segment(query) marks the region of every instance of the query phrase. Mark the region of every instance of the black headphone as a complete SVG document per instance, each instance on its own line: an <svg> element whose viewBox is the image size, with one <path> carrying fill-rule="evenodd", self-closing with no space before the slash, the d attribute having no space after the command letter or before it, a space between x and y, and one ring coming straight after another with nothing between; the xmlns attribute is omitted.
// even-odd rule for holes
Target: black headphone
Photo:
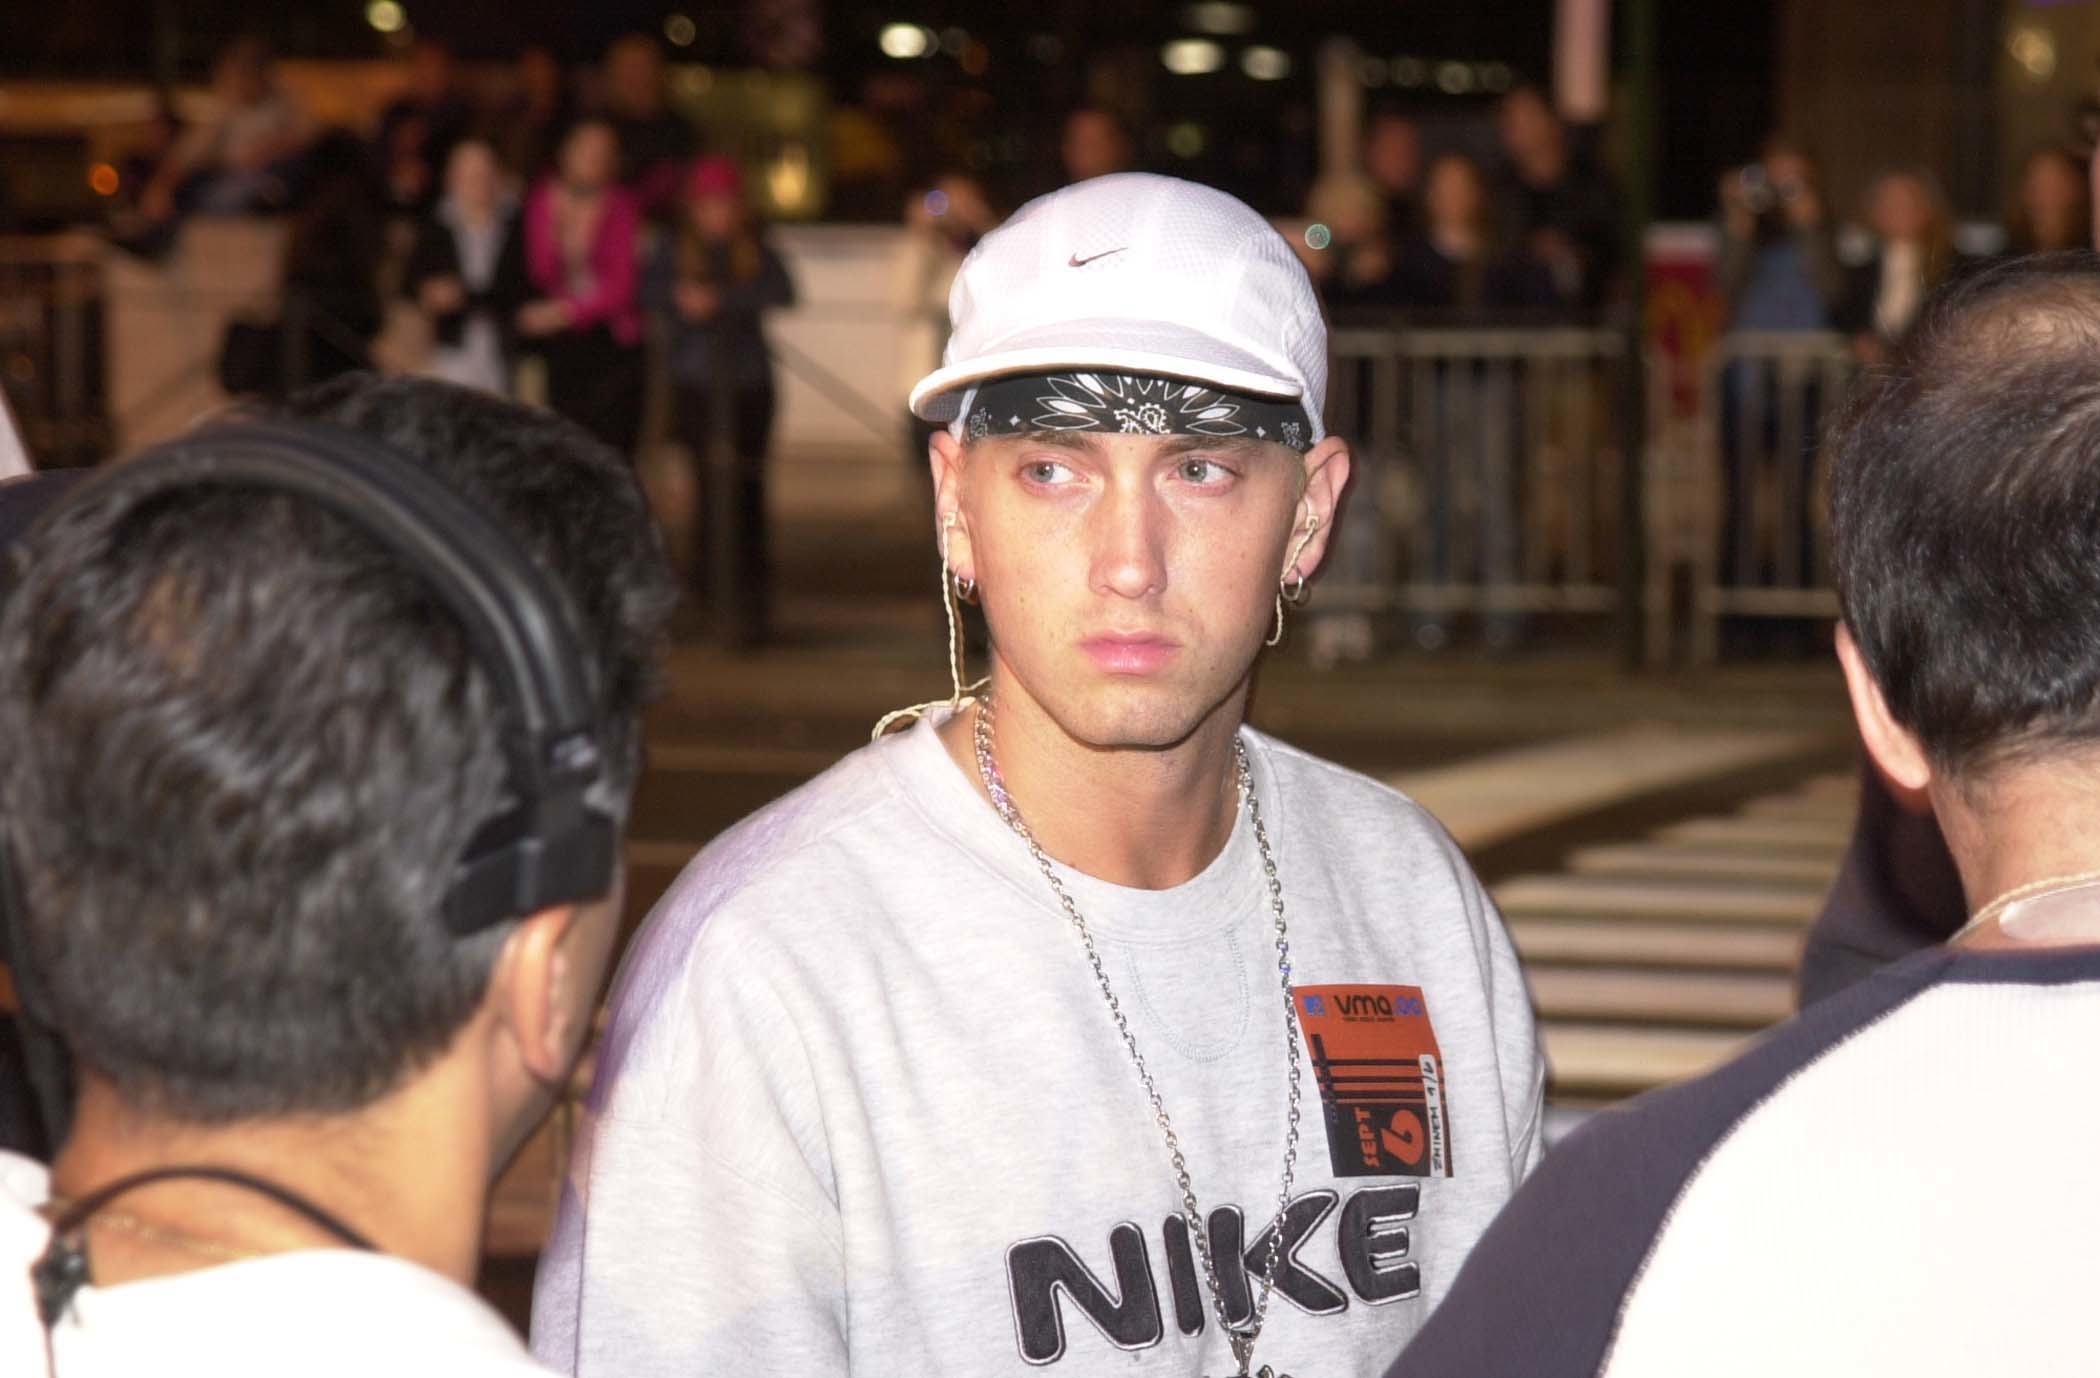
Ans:
<svg viewBox="0 0 2100 1378"><path fill-rule="evenodd" d="M96 474L56 505L60 513L75 504L123 498L127 509L166 493L202 487L247 488L311 501L384 546L460 621L475 660L489 676L506 711L502 738L506 769L505 808L475 831L449 885L441 914L449 932L460 938L551 906L603 898L614 889L620 852L620 822L592 797L609 771L570 601L507 531L419 464L370 436L310 421L245 421L207 427ZM37 1037L41 996L25 956L23 899L0 831L0 955L11 955L27 1043ZM70 1093L37 1075L47 1130L55 1147L70 1116ZM55 1047L47 1047L31 1064L48 1064Z"/></svg>

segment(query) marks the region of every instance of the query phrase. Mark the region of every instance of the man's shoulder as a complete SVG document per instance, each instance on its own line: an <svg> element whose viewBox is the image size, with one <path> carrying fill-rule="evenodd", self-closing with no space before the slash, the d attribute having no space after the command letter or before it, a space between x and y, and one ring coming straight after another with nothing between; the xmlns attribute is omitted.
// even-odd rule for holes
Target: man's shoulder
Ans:
<svg viewBox="0 0 2100 1378"><path fill-rule="evenodd" d="M624 965L666 971L683 966L703 939L712 948L737 950L788 940L799 926L824 926L833 908L824 902L847 888L864 895L869 883L907 863L911 848L924 842L924 830L914 825L914 806L888 758L906 746L901 735L856 750L810 781L730 827L692 858L653 908Z"/></svg>
<svg viewBox="0 0 2100 1378"><path fill-rule="evenodd" d="M59 1372L70 1375L206 1371L229 1375L283 1374L286 1355L297 1354L301 1372L324 1375L387 1373L403 1378L542 1378L550 1371L535 1363L507 1322L479 1297L458 1283L419 1265L387 1255L329 1248L268 1256L199 1271L85 1291L57 1335ZM48 1229L33 1208L46 1195L42 1167L0 1152L0 1266L24 1272L48 1239ZM43 1372L44 1330L25 1288L0 1293L0 1372ZM344 1314L384 1316L387 1324L344 1330L339 1323ZM325 1352L312 1348L315 1336L333 1336Z"/></svg>
<svg viewBox="0 0 2100 1378"><path fill-rule="evenodd" d="M1416 840L1439 851L1457 855L1457 849L1447 830L1424 806L1391 783L1325 759L1267 734L1248 729L1247 734L1273 773L1293 818L1318 820L1316 827L1365 826L1380 828L1382 841L1389 845L1397 837Z"/></svg>
<svg viewBox="0 0 2100 1378"><path fill-rule="evenodd" d="M1597 1372L1609 1350L1624 1303L1678 1203L1720 1146L1795 1077L1940 980L1947 968L1943 953L1921 953L1798 1015L1727 1063L1697 1078L1597 1113L1551 1151L1470 1254L1448 1297L1387 1378L1527 1372L1541 1378ZM1513 1314L1528 1318L1523 1327L1506 1324Z"/></svg>

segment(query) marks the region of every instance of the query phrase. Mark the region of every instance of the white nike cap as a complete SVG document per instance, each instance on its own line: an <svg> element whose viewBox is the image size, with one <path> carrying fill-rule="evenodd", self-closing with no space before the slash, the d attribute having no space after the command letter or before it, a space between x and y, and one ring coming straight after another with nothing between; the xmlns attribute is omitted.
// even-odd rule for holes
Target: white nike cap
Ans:
<svg viewBox="0 0 2100 1378"><path fill-rule="evenodd" d="M1153 174L1121 173L1092 179L1032 200L979 242L959 269L948 301L952 330L941 365L910 392L911 412L929 422L953 422L969 385L995 376L1076 369L1169 376L1226 391L1297 400L1307 413L1315 441L1324 434L1322 414L1327 375L1327 333L1308 274L1285 241L1269 223L1238 199L1210 187Z"/></svg>

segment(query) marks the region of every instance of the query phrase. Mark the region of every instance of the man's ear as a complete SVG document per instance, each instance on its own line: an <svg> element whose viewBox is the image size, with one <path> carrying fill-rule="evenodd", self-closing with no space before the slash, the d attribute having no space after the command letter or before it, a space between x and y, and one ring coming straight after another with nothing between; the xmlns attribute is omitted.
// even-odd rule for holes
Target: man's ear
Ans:
<svg viewBox="0 0 2100 1378"><path fill-rule="evenodd" d="M1346 440L1331 434L1303 456L1305 483L1286 548L1288 565L1281 573L1284 579L1311 578L1322 562L1335 526L1341 497L1350 474L1352 458Z"/></svg>
<svg viewBox="0 0 2100 1378"><path fill-rule="evenodd" d="M934 483L937 543L952 575L960 579L973 580L975 575L967 521L962 512L962 477L966 456L963 444L946 430L938 430L929 438L929 463Z"/></svg>
<svg viewBox="0 0 2100 1378"><path fill-rule="evenodd" d="M541 910L519 921L503 942L496 969L497 1018L517 1047L520 1061L535 1079L551 1086L566 1078L580 1031L573 1025L580 1002L573 998L572 983L586 979L567 940L581 916L578 906L564 905Z"/></svg>
<svg viewBox="0 0 2100 1378"><path fill-rule="evenodd" d="M1846 625L1838 624L1835 642L1857 725L1870 757L1889 784L1915 812L1935 777L1928 755L1914 734L1894 719L1879 684L1875 681Z"/></svg>

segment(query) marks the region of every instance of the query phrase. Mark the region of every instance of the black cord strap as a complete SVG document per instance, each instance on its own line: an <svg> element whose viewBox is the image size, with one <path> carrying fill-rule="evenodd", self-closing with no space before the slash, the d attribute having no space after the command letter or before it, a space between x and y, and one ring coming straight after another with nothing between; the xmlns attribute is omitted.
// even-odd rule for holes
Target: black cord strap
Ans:
<svg viewBox="0 0 2100 1378"><path fill-rule="evenodd" d="M374 1253L377 1248L369 1239L330 1212L282 1186L240 1170L222 1167L174 1165L151 1169L123 1177L74 1202L53 1221L50 1244L30 1269L41 1321L48 1335L90 1277L83 1231L94 1216L118 1198L140 1188L170 1179L207 1180L241 1188L265 1197L329 1233L347 1247Z"/></svg>

